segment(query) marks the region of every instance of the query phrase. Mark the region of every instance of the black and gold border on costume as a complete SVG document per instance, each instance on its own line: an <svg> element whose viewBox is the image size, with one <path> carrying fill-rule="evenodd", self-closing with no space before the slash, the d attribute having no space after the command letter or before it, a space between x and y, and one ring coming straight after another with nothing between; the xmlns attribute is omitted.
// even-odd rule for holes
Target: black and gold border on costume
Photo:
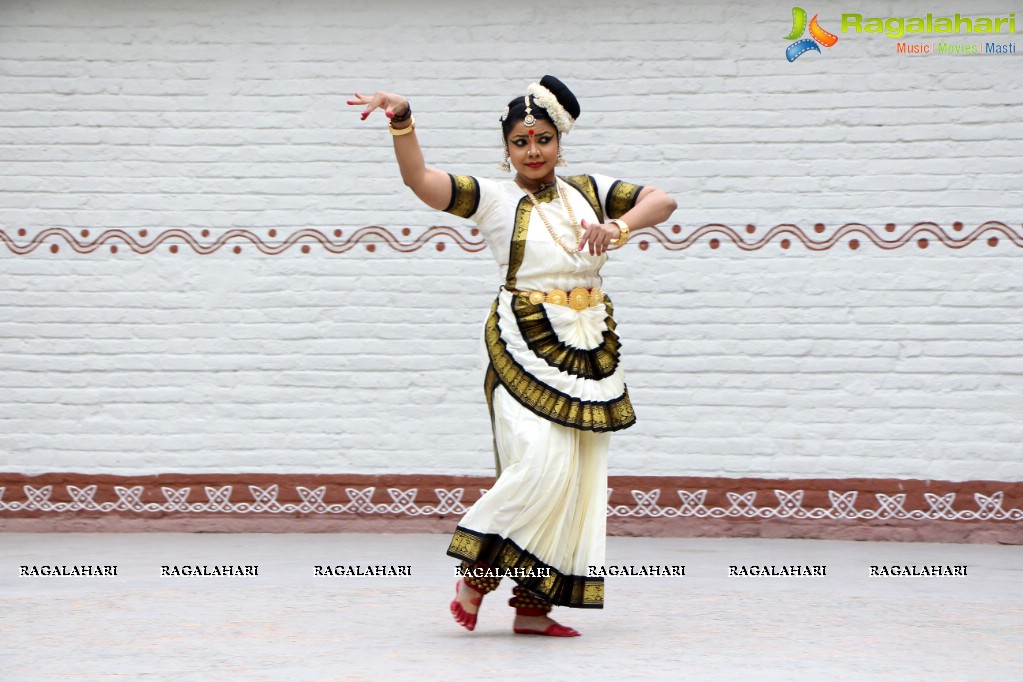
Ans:
<svg viewBox="0 0 1023 682"><path fill-rule="evenodd" d="M485 327L485 339L491 366L499 382L520 404L541 417L567 427L597 432L619 431L632 426L637 419L626 386L620 396L608 401L585 401L557 390L539 381L531 375L511 356L501 335L500 320L495 301Z"/></svg>
<svg viewBox="0 0 1023 682"><path fill-rule="evenodd" d="M620 341L615 329L612 304L605 294L606 327L601 344L593 349L579 349L567 345L559 339L548 317L543 303L537 304L530 303L527 293L523 292L514 296L511 304L520 333L530 350L549 365L574 376L595 380L606 378L615 372L619 361Z"/></svg>
<svg viewBox="0 0 1023 682"><path fill-rule="evenodd" d="M449 174L451 181L451 199L444 211L462 218L468 219L478 210L480 199L480 188L477 179L471 176Z"/></svg>
<svg viewBox="0 0 1023 682"><path fill-rule="evenodd" d="M607 215L610 219L619 218L634 206L644 186L637 185L619 180L616 180L609 190L606 201Z"/></svg>
<svg viewBox="0 0 1023 682"><path fill-rule="evenodd" d="M506 286L511 289L516 289L517 273L522 264L525 255L526 241L531 214L533 207L527 196L523 196L518 203L515 212L514 223L509 252L509 262L506 274ZM535 195L538 201L550 201L554 194L550 188Z"/></svg>
<svg viewBox="0 0 1023 682"><path fill-rule="evenodd" d="M604 596L604 578L566 574L548 565L531 553L522 549L513 541L495 534L484 534L458 526L447 550L447 555L472 563L481 563L491 568L512 572L512 579L526 589L554 605L575 608L603 608ZM522 577L514 573L524 574L530 572L547 576Z"/></svg>
<svg viewBox="0 0 1023 682"><path fill-rule="evenodd" d="M495 419L495 415L493 403L493 395L495 390L500 384L499 378L493 368L492 364L488 364L485 374L484 383L484 389L492 431L492 442L496 476L501 476L501 470L500 456L496 440Z"/></svg>
<svg viewBox="0 0 1023 682"><path fill-rule="evenodd" d="M568 176L562 178L565 182L575 188L586 200L596 215L598 223L604 223L604 213L601 208L601 203L598 196L596 182L591 176L583 175L578 176Z"/></svg>
<svg viewBox="0 0 1023 682"><path fill-rule="evenodd" d="M518 203L515 212L509 254L509 262L506 274L506 286L510 289L516 289L517 273L524 259L527 235L533 207L527 196L523 196ZM603 214L597 194L595 181L589 176L568 176L561 179L580 192L597 215L599 222L603 222ZM539 203L549 203L558 197L557 186L552 184L533 195Z"/></svg>

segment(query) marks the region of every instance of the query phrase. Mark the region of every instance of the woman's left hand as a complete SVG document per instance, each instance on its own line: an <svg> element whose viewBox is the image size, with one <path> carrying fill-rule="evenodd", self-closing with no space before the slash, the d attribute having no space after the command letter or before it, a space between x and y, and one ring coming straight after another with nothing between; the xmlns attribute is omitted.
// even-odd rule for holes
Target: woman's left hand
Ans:
<svg viewBox="0 0 1023 682"><path fill-rule="evenodd" d="M588 244L590 255L594 255L598 256L606 252L611 242L617 239L621 235L620 228L616 224L589 223L584 220L579 224L585 229L578 247L580 251Z"/></svg>

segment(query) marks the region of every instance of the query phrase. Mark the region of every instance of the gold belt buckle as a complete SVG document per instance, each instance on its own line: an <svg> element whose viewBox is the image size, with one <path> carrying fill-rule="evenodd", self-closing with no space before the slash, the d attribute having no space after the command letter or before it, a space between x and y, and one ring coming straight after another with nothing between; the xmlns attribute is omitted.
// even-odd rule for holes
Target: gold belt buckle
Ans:
<svg viewBox="0 0 1023 682"><path fill-rule="evenodd" d="M568 303L570 307L577 311L581 311L585 309L589 306L590 292L589 290L581 287L575 287L568 296Z"/></svg>
<svg viewBox="0 0 1023 682"><path fill-rule="evenodd" d="M557 305L567 305L568 301L567 295L562 289L554 289L547 293L545 302Z"/></svg>

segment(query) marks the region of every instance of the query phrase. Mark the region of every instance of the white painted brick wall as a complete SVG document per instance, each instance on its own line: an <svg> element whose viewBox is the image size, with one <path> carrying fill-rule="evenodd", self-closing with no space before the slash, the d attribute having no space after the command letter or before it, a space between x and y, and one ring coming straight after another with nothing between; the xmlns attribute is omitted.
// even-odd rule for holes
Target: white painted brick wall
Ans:
<svg viewBox="0 0 1023 682"><path fill-rule="evenodd" d="M362 122L343 103L353 90L394 89L412 98L429 162L449 170L495 177L500 154L497 117L507 101L546 71L574 87L585 109L577 130L566 140L571 172L601 172L660 186L678 199L683 236L703 224L756 225L758 236L775 224L826 225L825 237L846 221L903 231L918 221L974 226L995 219L1019 229L1023 202L1023 70L1018 56L906 58L884 37L842 36L837 47L787 63L783 56L791 2L766 3L470 2L81 2L39 0L0 5L0 229L23 244L47 227L158 233L180 227L210 243L230 228L248 228L274 243L297 229L411 228L413 238L432 225L468 225L420 206L400 182L381 119ZM0 244L0 468L23 472L282 471L489 473L489 431L476 364L479 326L500 279L487 253L366 251L260 254L246 243L241 254L180 252L75 254L64 244L17 257ZM1018 480L1023 474L1023 381L1020 249L1003 239L998 246L833 250L709 248L705 241L685 251L624 249L607 268L608 289L615 296L639 424L614 440L612 473L749 476L861 476ZM1013 3L897 3L899 13L1008 14ZM890 15L893 3L821 9L823 26L837 31L839 10Z"/></svg>

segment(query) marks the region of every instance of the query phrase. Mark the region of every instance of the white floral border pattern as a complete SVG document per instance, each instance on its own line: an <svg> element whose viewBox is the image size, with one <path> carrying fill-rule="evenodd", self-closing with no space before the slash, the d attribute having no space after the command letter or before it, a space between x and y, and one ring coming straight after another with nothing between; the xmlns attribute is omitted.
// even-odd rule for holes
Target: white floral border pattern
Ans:
<svg viewBox="0 0 1023 682"><path fill-rule="evenodd" d="M51 501L53 486L22 486L26 500L4 502L5 487L0 487L0 512L34 512L171 513L377 515L435 516L464 514L469 507L462 502L465 488L433 488L437 503L417 504L418 488L386 488L392 501L380 503L372 502L376 487L345 488L348 502L329 502L325 500L327 486L312 488L295 486L300 502L278 502L280 486L275 484L263 488L249 484L252 501L231 501L235 485L205 486L206 501L188 501L193 488L161 487L165 502L143 502L144 486L114 486L117 501L96 502L97 485L80 486L66 485L71 502ZM955 509L956 493L922 493L930 509L905 509L907 494L872 493L879 506L875 509L856 509L858 491L827 491L831 507L803 507L804 491L774 490L777 504L756 506L757 491L742 493L726 492L729 506L706 506L707 490L677 490L680 506L662 506L659 502L662 490L631 491L635 504L610 504L612 489L608 489L608 517L730 519L882 520L897 519L920 521L1023 521L1023 508L1003 509L1004 491L988 495L973 493L976 509Z"/></svg>

